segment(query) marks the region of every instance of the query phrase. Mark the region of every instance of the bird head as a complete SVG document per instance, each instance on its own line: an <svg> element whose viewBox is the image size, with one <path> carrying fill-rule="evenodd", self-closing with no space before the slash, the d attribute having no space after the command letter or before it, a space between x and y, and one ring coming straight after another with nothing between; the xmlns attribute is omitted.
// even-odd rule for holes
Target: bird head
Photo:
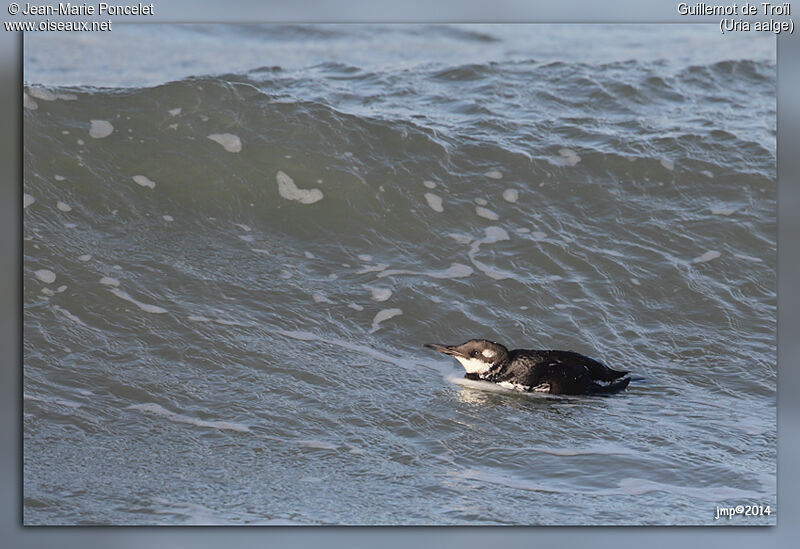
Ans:
<svg viewBox="0 0 800 549"><path fill-rule="evenodd" d="M450 355L460 362L468 374L472 374L480 376L484 375L494 368L499 366L508 360L508 350L502 344L483 339L472 339L460 345L425 344L424 346L444 354Z"/></svg>

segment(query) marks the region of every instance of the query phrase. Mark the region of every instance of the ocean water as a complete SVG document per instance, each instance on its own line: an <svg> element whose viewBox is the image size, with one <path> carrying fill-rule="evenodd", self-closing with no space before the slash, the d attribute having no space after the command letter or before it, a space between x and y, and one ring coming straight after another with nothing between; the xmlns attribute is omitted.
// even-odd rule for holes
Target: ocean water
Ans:
<svg viewBox="0 0 800 549"><path fill-rule="evenodd" d="M23 519L26 524L334 524L377 525L776 524L776 320L775 37L720 37L713 26L473 25L221 25L203 26L121 25L112 34L28 34L25 38L23 229ZM572 349L634 373L628 391L608 398L527 395L464 379L455 361L421 348L425 342L458 343L481 336L515 347ZM769 504L771 515L715 520L716 508Z"/></svg>

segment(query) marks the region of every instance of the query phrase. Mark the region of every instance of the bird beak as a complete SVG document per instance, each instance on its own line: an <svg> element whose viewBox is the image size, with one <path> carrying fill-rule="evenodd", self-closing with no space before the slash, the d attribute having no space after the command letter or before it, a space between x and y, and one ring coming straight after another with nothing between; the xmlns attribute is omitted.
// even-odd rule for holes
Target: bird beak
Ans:
<svg viewBox="0 0 800 549"><path fill-rule="evenodd" d="M460 354L455 350L454 346L443 345L439 344L424 344L424 347L429 348L435 351L452 356L456 356Z"/></svg>

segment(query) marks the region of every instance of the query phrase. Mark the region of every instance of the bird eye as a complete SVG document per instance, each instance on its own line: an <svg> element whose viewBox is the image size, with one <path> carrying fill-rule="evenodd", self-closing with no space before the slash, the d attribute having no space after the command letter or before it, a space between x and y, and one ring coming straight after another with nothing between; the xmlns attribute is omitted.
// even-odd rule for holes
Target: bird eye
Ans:
<svg viewBox="0 0 800 549"><path fill-rule="evenodd" d="M474 351L470 351L470 356L472 357L476 357L477 355L477 351L473 350Z"/></svg>

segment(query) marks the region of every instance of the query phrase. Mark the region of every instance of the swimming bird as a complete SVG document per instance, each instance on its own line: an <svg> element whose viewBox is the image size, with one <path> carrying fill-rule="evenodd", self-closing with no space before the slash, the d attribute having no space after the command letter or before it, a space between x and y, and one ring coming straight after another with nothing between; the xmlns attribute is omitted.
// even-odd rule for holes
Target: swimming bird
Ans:
<svg viewBox="0 0 800 549"><path fill-rule="evenodd" d="M472 339L460 345L424 344L428 348L452 356L462 364L466 371L465 378L490 381L506 388L522 391L572 395L585 394L609 394L624 390L630 382L627 371L617 371L596 360L572 351L515 349L510 351L501 344L483 339Z"/></svg>

